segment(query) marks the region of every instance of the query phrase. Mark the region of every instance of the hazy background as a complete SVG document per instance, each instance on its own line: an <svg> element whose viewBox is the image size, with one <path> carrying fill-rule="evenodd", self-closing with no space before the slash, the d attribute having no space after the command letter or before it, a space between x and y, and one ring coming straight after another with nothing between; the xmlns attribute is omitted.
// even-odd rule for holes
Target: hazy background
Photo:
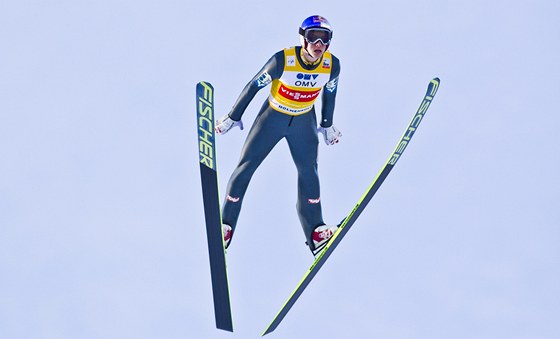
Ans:
<svg viewBox="0 0 560 339"><path fill-rule="evenodd" d="M395 1L217 2L124 0L120 1L7 1L0 4L0 335L1 339L55 338L258 338L312 262L296 214L296 172L285 142L280 143L260 167L250 185L228 259L235 334L215 330L199 174L195 109L195 84L204 79L216 87L216 115L226 114L247 82L276 51L299 43L298 26L309 15L322 14L334 25L334 39L330 49L342 64L334 123L344 133L341 143L332 147L320 144L320 173L325 221L336 224L350 211L385 162L420 103L430 79L441 77L441 88L407 151L358 221L271 338L560 338L560 216L558 199L560 163L558 128L560 1ZM218 139L218 169L223 194L247 133L236 130ZM268 92L268 88L260 92L242 117L248 129Z"/></svg>

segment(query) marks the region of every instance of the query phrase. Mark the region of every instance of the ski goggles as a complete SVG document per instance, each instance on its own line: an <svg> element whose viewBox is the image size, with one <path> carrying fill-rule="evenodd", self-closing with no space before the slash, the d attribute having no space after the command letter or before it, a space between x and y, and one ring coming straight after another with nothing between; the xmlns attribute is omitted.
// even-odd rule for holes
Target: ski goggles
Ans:
<svg viewBox="0 0 560 339"><path fill-rule="evenodd" d="M332 31L326 29L316 28L312 28L304 31L304 37L307 42L311 44L316 44L319 40L324 45L329 45L332 38Z"/></svg>

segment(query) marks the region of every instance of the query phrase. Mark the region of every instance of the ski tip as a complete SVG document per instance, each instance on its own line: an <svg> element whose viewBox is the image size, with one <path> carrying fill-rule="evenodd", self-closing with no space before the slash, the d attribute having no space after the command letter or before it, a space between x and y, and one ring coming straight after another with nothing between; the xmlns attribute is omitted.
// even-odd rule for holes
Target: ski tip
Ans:
<svg viewBox="0 0 560 339"><path fill-rule="evenodd" d="M426 95L434 96L439 88L440 84L440 79L437 77L436 77L431 80L429 85L428 86L428 94Z"/></svg>
<svg viewBox="0 0 560 339"><path fill-rule="evenodd" d="M197 89L200 86L208 88L212 88L213 90L213 87L211 83L207 81L199 81L197 84Z"/></svg>

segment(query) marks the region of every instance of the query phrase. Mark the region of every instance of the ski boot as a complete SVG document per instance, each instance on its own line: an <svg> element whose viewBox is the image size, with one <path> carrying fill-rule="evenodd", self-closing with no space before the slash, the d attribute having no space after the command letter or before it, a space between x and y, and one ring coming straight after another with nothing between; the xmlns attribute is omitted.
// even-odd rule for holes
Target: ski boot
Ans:
<svg viewBox="0 0 560 339"><path fill-rule="evenodd" d="M316 255L325 247L330 239L331 239L338 229L338 226L334 225L323 225L315 228L312 234L312 238L314 247L311 252Z"/></svg>
<svg viewBox="0 0 560 339"><path fill-rule="evenodd" d="M227 224L223 224L222 227L222 228L224 243L225 248L227 249L230 243L232 235L232 228L231 226Z"/></svg>

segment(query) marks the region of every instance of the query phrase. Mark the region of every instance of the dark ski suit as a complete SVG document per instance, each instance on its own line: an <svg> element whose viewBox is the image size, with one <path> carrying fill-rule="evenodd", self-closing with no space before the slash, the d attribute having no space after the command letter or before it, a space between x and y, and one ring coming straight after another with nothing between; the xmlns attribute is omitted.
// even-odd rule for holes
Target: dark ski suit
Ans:
<svg viewBox="0 0 560 339"><path fill-rule="evenodd" d="M328 127L332 126L340 64L338 59L327 51L319 61L312 65L305 63L301 56L301 46L282 50L274 55L245 87L229 114L231 119L239 121L247 106L260 89L272 83L270 96L260 110L249 132L241 153L240 160L229 181L222 212L223 223L228 224L235 230L243 198L252 176L258 167L273 148L282 138L286 139L298 173L298 193L297 210L308 244L312 244L311 235L314 228L323 224L317 161L318 151L318 142L316 112L313 103L322 89L321 127Z"/></svg>

